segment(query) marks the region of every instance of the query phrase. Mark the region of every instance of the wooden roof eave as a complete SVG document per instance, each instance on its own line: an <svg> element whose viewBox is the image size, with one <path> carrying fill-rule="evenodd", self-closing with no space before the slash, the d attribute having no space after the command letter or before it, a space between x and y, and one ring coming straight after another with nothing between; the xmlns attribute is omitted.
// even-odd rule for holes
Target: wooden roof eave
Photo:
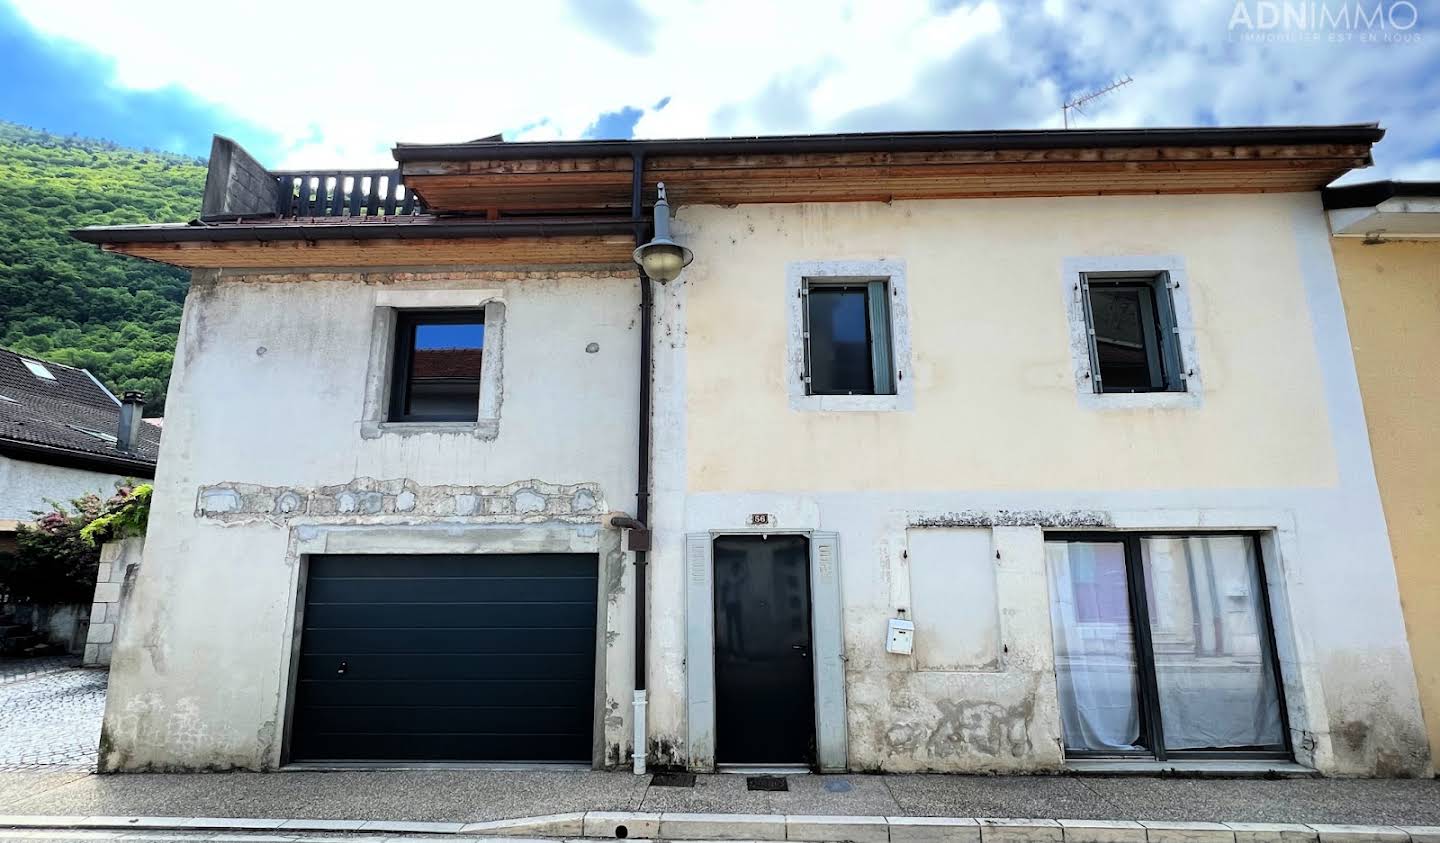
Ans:
<svg viewBox="0 0 1440 843"><path fill-rule="evenodd" d="M552 237L332 240L145 242L111 242L100 245L106 251L191 269L216 268L292 269L311 270L336 267L490 266L507 268L536 267L591 267L603 270L632 266L633 236L611 234Z"/></svg>
<svg viewBox="0 0 1440 843"><path fill-rule="evenodd" d="M71 232L79 239L96 244L106 251L187 268L315 268L341 266L445 266L464 265L506 267L578 266L604 268L630 265L636 224L627 217L534 221L432 220L425 222L321 222L310 220L275 220L200 226L183 225L95 227Z"/></svg>
<svg viewBox="0 0 1440 843"><path fill-rule="evenodd" d="M1322 143L1285 145L961 150L782 154L658 155L645 160L644 181L648 187L665 180L673 204L756 204L763 203L873 201L878 196L911 199L1016 196L1069 196L1105 193L1162 194L1318 190L1350 170L1372 164L1369 143ZM627 209L634 161L629 156L447 160L408 159L401 164L407 184L432 208L459 212Z"/></svg>

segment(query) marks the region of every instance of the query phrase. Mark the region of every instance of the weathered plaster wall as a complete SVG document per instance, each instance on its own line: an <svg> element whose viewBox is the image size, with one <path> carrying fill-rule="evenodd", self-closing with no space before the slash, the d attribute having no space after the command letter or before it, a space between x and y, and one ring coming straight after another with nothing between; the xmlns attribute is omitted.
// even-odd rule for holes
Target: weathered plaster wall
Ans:
<svg viewBox="0 0 1440 843"><path fill-rule="evenodd" d="M681 600L683 533L743 528L752 513L769 513L778 528L839 531L845 613L851 766L858 769L1047 769L1061 763L1042 545L1043 529L1249 529L1263 532L1296 757L1330 774L1419 774L1430 767L1339 294L1317 195L1272 196L1025 199L680 209L676 226L697 261L661 293L657 367L655 605ZM915 403L911 411L825 413L792 409L786 395L786 268L792 261L884 260L906 263ZM1062 271L1068 258L1168 255L1184 262L1204 396L1191 407L1097 409L1077 396ZM885 621L906 605L906 531L925 525L994 527L1002 634L1009 649L1000 672L923 671L883 650ZM683 747L683 623L658 610L653 615L651 734L678 763L705 766Z"/></svg>
<svg viewBox="0 0 1440 843"><path fill-rule="evenodd" d="M121 476L19 460L0 456L0 520L12 519L24 522L33 520L33 511L49 511L47 500L65 502L92 492L106 498L113 495L118 484L127 480Z"/></svg>
<svg viewBox="0 0 1440 843"><path fill-rule="evenodd" d="M171 386L164 442L144 558L115 646L102 747L103 769L271 768L280 763L298 584L303 556L311 552L518 552L539 547L600 553L605 633L602 746L597 748L609 762L623 762L629 747L631 569L614 529L601 526L609 509L630 509L633 500L638 298L633 273L447 271L235 275L197 272L187 300ZM505 306L503 402L496 435L482 438L472 431L362 436L376 309L381 291L479 291Z"/></svg>
<svg viewBox="0 0 1440 843"><path fill-rule="evenodd" d="M1357 239L1334 239L1333 246L1368 423L1374 460L1393 548L1401 598L1433 755L1440 747L1440 562L1440 450L1435 447L1435 433L1440 414L1440 381L1435 378L1434 361L1440 358L1440 241L1412 241L1367 245Z"/></svg>

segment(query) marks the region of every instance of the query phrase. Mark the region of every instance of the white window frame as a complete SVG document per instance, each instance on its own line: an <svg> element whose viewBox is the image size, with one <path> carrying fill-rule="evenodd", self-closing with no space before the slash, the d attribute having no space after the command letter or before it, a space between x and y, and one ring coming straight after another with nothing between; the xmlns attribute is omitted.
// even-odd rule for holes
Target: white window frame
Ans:
<svg viewBox="0 0 1440 843"><path fill-rule="evenodd" d="M498 436L502 401L505 304L499 290L378 290L376 296L363 414L359 425L363 439L424 434L462 434L490 441ZM404 310L480 309L484 310L484 338L477 419L473 422L412 422L388 421L397 312Z"/></svg>
<svg viewBox="0 0 1440 843"><path fill-rule="evenodd" d="M841 412L909 411L914 409L914 380L910 365L911 343L908 315L908 292L905 261L892 259L873 261L808 261L792 262L787 265L787 343L786 380L790 409L803 411ZM810 395L807 388L806 321L804 290L810 282L827 283L878 281L886 282L889 309L891 352L895 393L884 395Z"/></svg>
<svg viewBox="0 0 1440 843"><path fill-rule="evenodd" d="M1065 302L1076 395L1081 407L1094 410L1127 409L1175 409L1198 408L1203 404L1203 381L1199 364L1193 315L1189 294L1190 282L1183 258L1177 255L1138 255L1134 256L1068 257L1063 262L1061 287ZM1087 276L1161 275L1167 276L1184 386L1184 391L1124 392L1099 393L1095 389L1091 346L1083 279Z"/></svg>

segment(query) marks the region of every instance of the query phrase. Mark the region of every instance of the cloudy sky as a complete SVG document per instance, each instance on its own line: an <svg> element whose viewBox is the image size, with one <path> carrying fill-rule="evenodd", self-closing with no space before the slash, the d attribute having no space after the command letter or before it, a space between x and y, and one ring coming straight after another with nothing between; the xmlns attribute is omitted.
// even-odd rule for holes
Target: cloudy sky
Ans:
<svg viewBox="0 0 1440 843"><path fill-rule="evenodd" d="M860 131L1060 127L1064 100L1124 76L1135 80L1076 117L1086 127L1379 122L1389 130L1366 177L1440 179L1440 0L1362 0L1364 15L1379 3L1388 22L1307 32L1283 21L1286 0L1193 0L1148 4L1124 0L1039 0L1016 2L945 0L550 0L445 2L272 2L0 0L1 120L203 156L212 132L231 135L273 167L386 165L391 143L460 141L500 133L508 139L659 137ZM1295 10L1358 16L1354 0L1288 0ZM1279 26L1259 28L1279 12Z"/></svg>

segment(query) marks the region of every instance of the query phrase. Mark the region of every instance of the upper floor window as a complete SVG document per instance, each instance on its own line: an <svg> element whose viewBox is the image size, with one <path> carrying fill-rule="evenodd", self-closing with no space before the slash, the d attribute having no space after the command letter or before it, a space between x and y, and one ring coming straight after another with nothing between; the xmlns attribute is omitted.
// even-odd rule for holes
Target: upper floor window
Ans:
<svg viewBox="0 0 1440 843"><path fill-rule="evenodd" d="M1187 388L1180 352L1176 317L1168 272L1142 275L1082 273L1080 282L1088 337L1093 388L1098 393L1183 392Z"/></svg>
<svg viewBox="0 0 1440 843"><path fill-rule="evenodd" d="M897 392L891 330L888 281L882 280L807 279L802 289L804 322L806 395L893 395Z"/></svg>
<svg viewBox="0 0 1440 843"><path fill-rule="evenodd" d="M914 410L914 379L911 375L907 272L904 260L882 258L875 260L798 261L786 265L786 326L785 384L791 410L827 412L876 412Z"/></svg>
<svg viewBox="0 0 1440 843"><path fill-rule="evenodd" d="M396 314L394 353L391 374L389 422L476 422L479 416L482 366L485 335L485 310L481 308L432 311L399 310Z"/></svg>

